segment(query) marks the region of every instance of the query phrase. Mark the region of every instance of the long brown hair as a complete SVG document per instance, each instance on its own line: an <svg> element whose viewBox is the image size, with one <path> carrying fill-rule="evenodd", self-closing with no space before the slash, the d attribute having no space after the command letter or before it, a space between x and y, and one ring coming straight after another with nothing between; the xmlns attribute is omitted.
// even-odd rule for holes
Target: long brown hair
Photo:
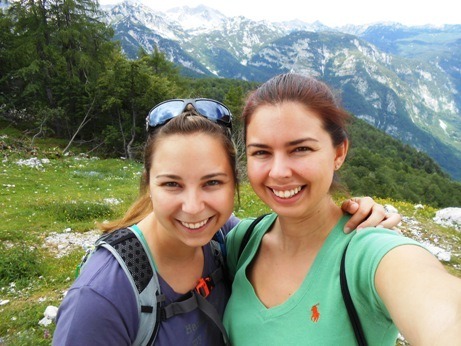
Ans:
<svg viewBox="0 0 461 346"><path fill-rule="evenodd" d="M188 109L180 115L167 122L166 124L149 131L147 140L144 149L144 168L141 178L138 198L129 208L125 214L121 219L99 224L98 226L105 232L109 232L121 228L130 226L139 222L152 212L155 206L152 206L151 199L149 193L149 175L156 149L158 143L170 136L179 134L188 135L198 133L204 133L219 139L227 154L227 157L232 168L234 181L237 192L238 190L237 155L235 146L232 140L228 129L201 116L189 105Z"/></svg>

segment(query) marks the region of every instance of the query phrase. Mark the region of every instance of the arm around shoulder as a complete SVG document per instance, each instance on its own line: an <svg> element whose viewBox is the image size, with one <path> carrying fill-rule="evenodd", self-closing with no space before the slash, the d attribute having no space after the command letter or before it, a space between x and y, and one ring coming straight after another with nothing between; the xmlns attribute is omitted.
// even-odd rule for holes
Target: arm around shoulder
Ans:
<svg viewBox="0 0 461 346"><path fill-rule="evenodd" d="M391 250L383 258L378 267L375 278L376 288L394 322L402 334L411 344L420 345L454 345L459 343L461 339L461 279L449 274L438 260L429 252L421 247L413 245L402 245Z"/></svg>

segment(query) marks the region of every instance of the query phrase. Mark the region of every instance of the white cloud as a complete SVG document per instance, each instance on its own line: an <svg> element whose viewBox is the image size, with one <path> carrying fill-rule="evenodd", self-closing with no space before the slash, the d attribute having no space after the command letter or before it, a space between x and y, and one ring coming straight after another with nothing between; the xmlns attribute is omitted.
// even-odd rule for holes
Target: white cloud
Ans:
<svg viewBox="0 0 461 346"><path fill-rule="evenodd" d="M365 24L386 21L398 22L406 25L441 24L461 24L461 18L458 11L455 7L457 1L449 0L440 0L435 3L412 0L389 0L378 3L367 0L329 0L302 2L295 0L284 0L280 2L238 0L228 1L204 0L171 0L167 1L149 0L139 0L144 4L154 9L163 11L178 6L186 6L193 7L202 4L218 10L228 16L242 15L251 19L260 20L281 21L285 20L298 19L308 22L313 22L317 20L332 27L348 24ZM121 2L116 0L100 0L101 4Z"/></svg>

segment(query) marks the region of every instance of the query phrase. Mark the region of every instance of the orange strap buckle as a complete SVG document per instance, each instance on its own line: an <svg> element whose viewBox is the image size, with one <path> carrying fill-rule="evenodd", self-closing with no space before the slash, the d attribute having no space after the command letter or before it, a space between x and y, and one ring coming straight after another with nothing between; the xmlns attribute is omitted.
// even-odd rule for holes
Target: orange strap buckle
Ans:
<svg viewBox="0 0 461 346"><path fill-rule="evenodd" d="M208 277L204 278L200 278L198 283L195 288L196 292L205 298L210 294L211 290L211 286L209 286L209 284L211 281L212 280Z"/></svg>

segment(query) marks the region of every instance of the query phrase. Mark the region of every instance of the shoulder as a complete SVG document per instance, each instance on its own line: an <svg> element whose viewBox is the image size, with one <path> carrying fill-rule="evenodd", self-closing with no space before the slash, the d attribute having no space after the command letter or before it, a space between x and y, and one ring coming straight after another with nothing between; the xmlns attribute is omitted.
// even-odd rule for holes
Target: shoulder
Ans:
<svg viewBox="0 0 461 346"><path fill-rule="evenodd" d="M69 290L69 292L82 289L89 290L109 301L119 301L119 300L135 302L135 295L130 282L126 274L113 254L105 248L99 248L89 259L84 268Z"/></svg>
<svg viewBox="0 0 461 346"><path fill-rule="evenodd" d="M57 324L54 341L59 340L66 344L79 343L84 344L86 340L90 341L98 335L108 333L112 330L117 330L117 334L120 340L127 340L128 344L135 338L139 322L136 297L129 280L115 258L108 250L100 248L90 257L84 268L69 290L58 310ZM82 334L82 330L87 331Z"/></svg>
<svg viewBox="0 0 461 346"><path fill-rule="evenodd" d="M249 218L245 218L239 221L237 225L229 232L226 238L226 245L228 249L228 251L234 252L236 247L238 247L249 228L256 219L255 217L251 217Z"/></svg>
<svg viewBox="0 0 461 346"><path fill-rule="evenodd" d="M235 273L241 250L243 250L242 242L247 243L250 239L254 239L259 234L264 233L268 230L278 216L274 213L269 214L265 214L258 217L253 217L242 219L238 224L228 235L226 239L226 242L228 266L230 273Z"/></svg>
<svg viewBox="0 0 461 346"><path fill-rule="evenodd" d="M346 266L351 266L357 270L367 271L373 274L382 259L388 252L397 247L404 245L413 245L423 247L422 244L410 238L404 236L394 231L382 228L366 228L353 235L348 247L346 261Z"/></svg>
<svg viewBox="0 0 461 346"><path fill-rule="evenodd" d="M423 246L422 244L410 238L404 236L392 230L381 228L376 228L366 228L355 234L351 239L349 247L352 253L356 254L360 251L361 256L365 255L380 259L389 251L398 246L405 245L412 245Z"/></svg>
<svg viewBox="0 0 461 346"><path fill-rule="evenodd" d="M226 235L239 223L240 219L233 214L230 217L223 226L222 228L221 228L225 235Z"/></svg>
<svg viewBox="0 0 461 346"><path fill-rule="evenodd" d="M115 282L123 284L129 282L120 265L114 255L108 250L101 247L94 252L85 264L71 289L74 288L78 288L84 286L90 286L99 291L109 291L113 288L108 285L107 282Z"/></svg>
<svg viewBox="0 0 461 346"><path fill-rule="evenodd" d="M372 304L388 314L381 299L378 294L375 285L376 272L383 258L395 248L407 245L415 246L425 248L422 244L410 238L404 236L394 231L381 228L366 228L355 234L351 240L348 248L345 262L347 275L352 280L348 280L351 284L351 292L365 301L369 301L373 296Z"/></svg>

